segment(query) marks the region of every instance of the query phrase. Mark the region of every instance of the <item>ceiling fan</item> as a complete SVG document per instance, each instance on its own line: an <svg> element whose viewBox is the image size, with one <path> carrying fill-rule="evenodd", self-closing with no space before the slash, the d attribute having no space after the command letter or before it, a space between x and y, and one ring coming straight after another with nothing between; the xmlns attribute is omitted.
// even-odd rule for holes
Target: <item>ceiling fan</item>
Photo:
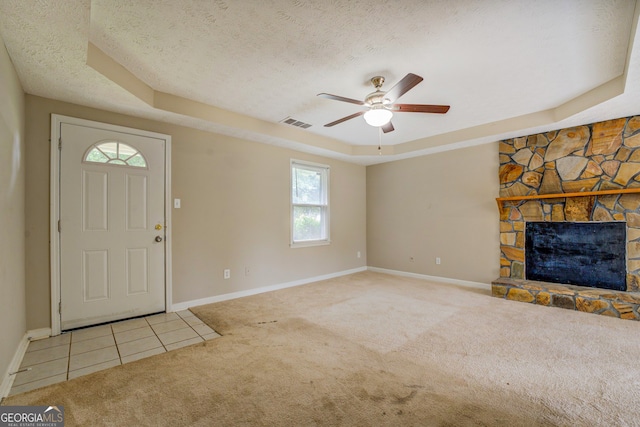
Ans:
<svg viewBox="0 0 640 427"><path fill-rule="evenodd" d="M367 110L358 112L324 125L326 127L331 127L356 117L363 115L365 120L370 126L381 127L384 133L390 132L394 130L391 120L394 112L411 112L445 114L451 106L445 105L405 104L398 104L394 102L424 79L416 74L409 73L387 92L382 91L381 88L385 80L383 76L376 76L370 79L376 90L365 97L364 101L362 101L326 93L321 93L316 95L324 98L366 106Z"/></svg>

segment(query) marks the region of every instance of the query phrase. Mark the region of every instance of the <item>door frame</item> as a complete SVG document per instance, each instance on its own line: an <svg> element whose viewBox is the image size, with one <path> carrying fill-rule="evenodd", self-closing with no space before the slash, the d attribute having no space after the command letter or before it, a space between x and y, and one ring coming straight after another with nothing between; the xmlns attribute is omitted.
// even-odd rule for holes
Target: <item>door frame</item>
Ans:
<svg viewBox="0 0 640 427"><path fill-rule="evenodd" d="M164 134L115 125L55 114L51 114L50 159L50 243L51 321L51 337L61 334L61 317L59 309L61 301L60 252L60 236L58 230L58 222L60 218L60 157L59 142L61 138L61 127L62 123L78 125L95 128L103 130L127 133L164 140L165 146L165 177L164 204L165 226L165 312L172 312L172 272L171 205L171 136Z"/></svg>

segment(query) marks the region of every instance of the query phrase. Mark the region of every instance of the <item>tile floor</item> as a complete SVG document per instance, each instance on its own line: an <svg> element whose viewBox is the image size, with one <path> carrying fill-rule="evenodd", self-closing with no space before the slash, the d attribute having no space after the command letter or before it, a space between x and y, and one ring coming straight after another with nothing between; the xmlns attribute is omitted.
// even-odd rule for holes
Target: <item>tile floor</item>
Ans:
<svg viewBox="0 0 640 427"><path fill-rule="evenodd" d="M77 330L54 337L30 342L10 392L13 395L77 377L214 338L221 336L186 309L180 312L164 313Z"/></svg>

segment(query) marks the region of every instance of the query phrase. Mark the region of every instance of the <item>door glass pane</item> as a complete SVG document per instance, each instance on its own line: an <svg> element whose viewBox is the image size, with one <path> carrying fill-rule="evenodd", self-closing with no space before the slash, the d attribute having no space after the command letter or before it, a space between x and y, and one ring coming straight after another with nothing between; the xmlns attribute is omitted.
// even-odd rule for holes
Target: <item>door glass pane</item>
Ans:
<svg viewBox="0 0 640 427"><path fill-rule="evenodd" d="M89 162L102 163L106 163L110 160L109 159L105 154L96 148L93 148L87 155L85 161Z"/></svg>
<svg viewBox="0 0 640 427"><path fill-rule="evenodd" d="M127 159L139 152L134 148L125 144L120 143L119 142L118 147L119 158L123 159Z"/></svg>
<svg viewBox="0 0 640 427"><path fill-rule="evenodd" d="M116 142L111 142L107 143L103 143L97 146L102 151L111 159L117 158L118 143Z"/></svg>
<svg viewBox="0 0 640 427"><path fill-rule="evenodd" d="M294 206L293 209L294 222L293 227L293 241L319 240L324 239L322 220L322 207L306 207Z"/></svg>
<svg viewBox="0 0 640 427"><path fill-rule="evenodd" d="M127 164L131 166L143 167L147 166L145 161L141 154L139 153L132 157L131 157L127 160Z"/></svg>

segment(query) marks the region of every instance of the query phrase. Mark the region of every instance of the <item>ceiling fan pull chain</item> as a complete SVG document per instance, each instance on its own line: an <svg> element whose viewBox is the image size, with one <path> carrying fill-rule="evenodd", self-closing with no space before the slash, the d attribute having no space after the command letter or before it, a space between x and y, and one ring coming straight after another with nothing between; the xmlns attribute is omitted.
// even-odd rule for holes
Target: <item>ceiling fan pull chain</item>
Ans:
<svg viewBox="0 0 640 427"><path fill-rule="evenodd" d="M383 127L378 127L379 138L378 153L380 155L382 155L381 146L382 128Z"/></svg>

